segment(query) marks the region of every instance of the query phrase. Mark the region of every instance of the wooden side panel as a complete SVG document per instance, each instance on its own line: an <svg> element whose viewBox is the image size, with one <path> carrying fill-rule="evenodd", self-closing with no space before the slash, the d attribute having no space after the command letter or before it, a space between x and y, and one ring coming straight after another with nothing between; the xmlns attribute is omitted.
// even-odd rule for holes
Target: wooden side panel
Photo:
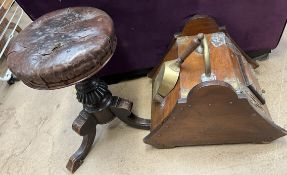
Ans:
<svg viewBox="0 0 287 175"><path fill-rule="evenodd" d="M258 98L248 86L251 82L256 88L261 89L252 72L252 68L236 45L232 45L232 40L224 39L225 41L217 45L214 41L213 34L207 34L210 51L211 67L211 72L215 74L217 80L213 81L201 82L201 76L204 72L204 62L203 55L199 52L192 52L181 67L180 76L175 88L171 92L165 99L165 102L161 103L152 102L152 122L151 133L143 140L147 143L159 148L168 148L178 146L215 144L242 143L267 143L286 135L286 131L278 126L272 121L267 107ZM177 47L172 50L173 54L181 54L185 49L193 36L184 36L176 43Z"/></svg>
<svg viewBox="0 0 287 175"><path fill-rule="evenodd" d="M252 100L248 95L244 95L239 98L237 94L229 84L221 81L211 81L209 82L200 83L192 89L188 96L187 103L177 104L171 114L164 120L162 124L153 129L149 135L144 140L145 143L150 144L158 148L170 148L178 146L199 145L222 144L247 143L267 143L285 135L287 132L283 129L273 123L273 122L262 109L253 104Z"/></svg>
<svg viewBox="0 0 287 175"><path fill-rule="evenodd" d="M177 100L179 97L179 85L176 85L176 86L170 93L166 98L166 103L163 105L160 104L152 100L151 103L151 127L152 129L156 127L157 125L161 123L164 118L169 115L171 111L174 107L176 104ZM178 49L177 44L175 41L174 43L171 47L171 48L168 52L164 58L165 61L171 60L178 57ZM159 71L156 69L154 69L154 74L155 74ZM155 77L152 77L152 82L154 82Z"/></svg>
<svg viewBox="0 0 287 175"><path fill-rule="evenodd" d="M151 130L155 128L160 125L167 116L169 116L172 111L176 105L177 104L177 100L179 97L180 91L180 87L178 83L177 84L175 87L169 94L165 99L163 103L159 103L152 101L151 114Z"/></svg>
<svg viewBox="0 0 287 175"><path fill-rule="evenodd" d="M203 54L198 52L194 52L188 56L188 57L182 65L179 79L177 84L175 88L166 98L164 104L160 104L152 101L152 115L151 128L154 128L160 124L170 113L172 109L180 98L186 98L187 95L192 88L201 82L201 76L204 72L204 61ZM216 74L216 79L223 81L231 81L235 80L244 85L245 85L242 71L236 55L225 43L220 46L214 46L211 42L211 38L212 34L207 34L210 52L211 66L212 73ZM174 56L180 55L185 49L193 38L193 36L182 36L180 40L176 42L166 55L165 60L170 60L174 58ZM249 64L245 61L247 65Z"/></svg>

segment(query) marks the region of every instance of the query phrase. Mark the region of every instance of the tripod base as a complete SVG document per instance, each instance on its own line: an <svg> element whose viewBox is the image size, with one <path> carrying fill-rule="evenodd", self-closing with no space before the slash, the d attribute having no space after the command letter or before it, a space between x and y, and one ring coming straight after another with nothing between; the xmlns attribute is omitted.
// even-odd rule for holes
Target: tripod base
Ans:
<svg viewBox="0 0 287 175"><path fill-rule="evenodd" d="M135 128L149 130L150 128L150 120L138 117L131 112L133 103L130 101L116 96L112 96L111 92L108 90L108 86L102 81L95 77L89 79L76 84L77 96L78 101L82 103L84 109L80 113L78 117L74 121L72 127L74 131L83 137L82 143L78 150L71 156L66 166L69 171L73 173L79 168L88 154L94 141L96 134L96 124L105 124L111 121L116 117L128 125Z"/></svg>

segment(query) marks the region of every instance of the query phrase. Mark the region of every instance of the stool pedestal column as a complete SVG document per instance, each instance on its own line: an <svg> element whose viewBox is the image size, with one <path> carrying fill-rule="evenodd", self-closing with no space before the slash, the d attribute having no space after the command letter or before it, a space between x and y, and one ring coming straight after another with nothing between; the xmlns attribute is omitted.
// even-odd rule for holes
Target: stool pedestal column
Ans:
<svg viewBox="0 0 287 175"><path fill-rule="evenodd" d="M141 118L138 117L131 112L133 103L127 100L116 96L112 96L112 93L108 89L108 85L97 77L93 77L76 84L77 96L78 101L83 104L83 109L78 116L74 121L72 125L73 130L81 136L83 136L82 144L79 148L70 158L67 164L67 169L73 173L78 169L87 155L90 150L95 138L96 134L96 124L105 124L111 121L116 117L128 125L135 128L150 130L150 120Z"/></svg>

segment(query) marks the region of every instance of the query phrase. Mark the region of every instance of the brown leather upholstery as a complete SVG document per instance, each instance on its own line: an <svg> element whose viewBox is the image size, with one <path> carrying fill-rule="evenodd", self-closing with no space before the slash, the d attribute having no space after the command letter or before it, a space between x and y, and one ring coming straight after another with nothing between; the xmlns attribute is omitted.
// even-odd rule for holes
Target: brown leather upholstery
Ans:
<svg viewBox="0 0 287 175"><path fill-rule="evenodd" d="M9 50L8 61L8 66L15 75L27 85L33 88L40 89L54 89L68 86L82 80L90 77L99 71L110 59L116 47L116 39L112 19L104 12L98 9L89 7L78 7L59 10L49 13L39 18L22 31L13 41Z"/></svg>

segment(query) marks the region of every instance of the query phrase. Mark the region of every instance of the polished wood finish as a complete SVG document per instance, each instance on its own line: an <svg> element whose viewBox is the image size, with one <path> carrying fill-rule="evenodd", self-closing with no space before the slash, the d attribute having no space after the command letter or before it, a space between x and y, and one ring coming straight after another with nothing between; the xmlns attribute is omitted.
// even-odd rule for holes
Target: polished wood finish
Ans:
<svg viewBox="0 0 287 175"><path fill-rule="evenodd" d="M194 15L186 22L181 34L185 36L190 36L195 35L199 33L205 33L203 34L214 33L220 31L220 28L215 19L209 16L205 15Z"/></svg>
<svg viewBox="0 0 287 175"><path fill-rule="evenodd" d="M252 65L254 69L255 68L256 68L260 65L250 58L237 44L229 35L225 26L219 26L214 18L211 17L206 15L195 15L189 19L185 24L181 32L175 35L178 36L191 36L195 35L199 33L209 34L210 33L220 32L220 31L224 32L230 37L232 41L238 48L242 53L246 59L248 63ZM166 61L168 61L177 58L177 55L171 55L172 49L177 47L176 39L174 38L173 38L170 44L169 50L166 54L162 59L160 63L156 66L148 73L148 77L152 78L159 70L160 65Z"/></svg>
<svg viewBox="0 0 287 175"><path fill-rule="evenodd" d="M177 104L170 114L162 123L152 130L150 134L144 139L145 143L150 144L158 148L170 148L178 146L200 145L221 144L248 143L268 143L287 134L287 132L283 129L274 124L272 120L268 116L268 112L258 108L250 102L250 97L247 95L239 98L233 88L227 83L220 81L212 81L198 84L189 92L187 103Z"/></svg>
<svg viewBox="0 0 287 175"><path fill-rule="evenodd" d="M215 20L212 18L208 16L204 15L195 15L189 19L185 24L181 32L175 35L175 37L178 36L188 36L195 35L199 33L204 33L204 34L216 32L220 31L220 29ZM177 39L173 38L170 45L169 50L163 58L158 66L156 66L148 73L148 77L152 78L158 71L159 68L162 63L169 60L176 59L178 55L176 54L174 54L173 50L176 49L177 45L176 40Z"/></svg>
<svg viewBox="0 0 287 175"><path fill-rule="evenodd" d="M150 120L138 117L131 112L133 104L131 101L115 96L109 91L106 83L96 77L93 77L86 80L76 83L77 97L78 101L83 104L84 109L80 112L79 116L75 119L72 126L73 130L81 136L83 136L82 144L74 154L70 158L66 166L69 171L73 173L79 168L88 154L94 141L96 134L96 128L97 124L105 124L111 121L117 117L122 121L128 125L135 128L149 130L150 128Z"/></svg>
<svg viewBox="0 0 287 175"><path fill-rule="evenodd" d="M223 31L217 33L207 34L208 43L210 51L211 65L211 71L216 77L215 81L202 82L201 75L204 74L204 67L203 54L198 52L192 52L181 67L180 77L175 87L167 96L162 103L152 102L151 121L151 132L144 140L144 142L160 148L166 148L178 146L214 144L239 143L266 143L286 135L286 131L273 123L264 101L262 101L262 91L254 74L253 66L248 63L241 50L237 45L232 42L229 35L225 35ZM187 39L177 45L178 55L184 50L192 36L185 36ZM211 39L217 35L224 37L224 42L216 46ZM175 52L171 50L168 52Z"/></svg>
<svg viewBox="0 0 287 175"><path fill-rule="evenodd" d="M208 16L204 15L195 15L189 19L185 24L181 32L177 34L175 34L175 36L172 40L170 44L169 50L166 54L161 61L161 63L149 72L148 77L152 78L157 72L160 66L163 62L168 61L174 59L176 59L178 56L175 51L173 50L177 48L177 45L175 37L178 36L189 36L196 35L199 33L204 33L204 34L216 32L220 31L220 29L218 25L214 19Z"/></svg>
<svg viewBox="0 0 287 175"><path fill-rule="evenodd" d="M149 130L150 128L150 121L151 120L138 117L133 113L131 112L133 104L132 102L126 99L121 98L116 96L113 96L111 104L110 103L109 108L112 112L114 114L122 121L128 125L135 128Z"/></svg>
<svg viewBox="0 0 287 175"><path fill-rule="evenodd" d="M221 26L223 27L220 27L220 31L224 32L230 39L234 45L235 45L245 58L248 63L251 64L254 69L258 68L259 66L259 64L254 60L239 47L239 46L232 38L229 34L225 26Z"/></svg>
<svg viewBox="0 0 287 175"><path fill-rule="evenodd" d="M95 118L94 118L92 114L90 114L84 110L80 113L80 114L74 121L72 126L73 130L81 136L83 136L82 144L81 145L77 151L71 156L66 166L66 167L70 172L74 173L81 165L88 154L94 141L96 134L96 128L97 122Z"/></svg>

